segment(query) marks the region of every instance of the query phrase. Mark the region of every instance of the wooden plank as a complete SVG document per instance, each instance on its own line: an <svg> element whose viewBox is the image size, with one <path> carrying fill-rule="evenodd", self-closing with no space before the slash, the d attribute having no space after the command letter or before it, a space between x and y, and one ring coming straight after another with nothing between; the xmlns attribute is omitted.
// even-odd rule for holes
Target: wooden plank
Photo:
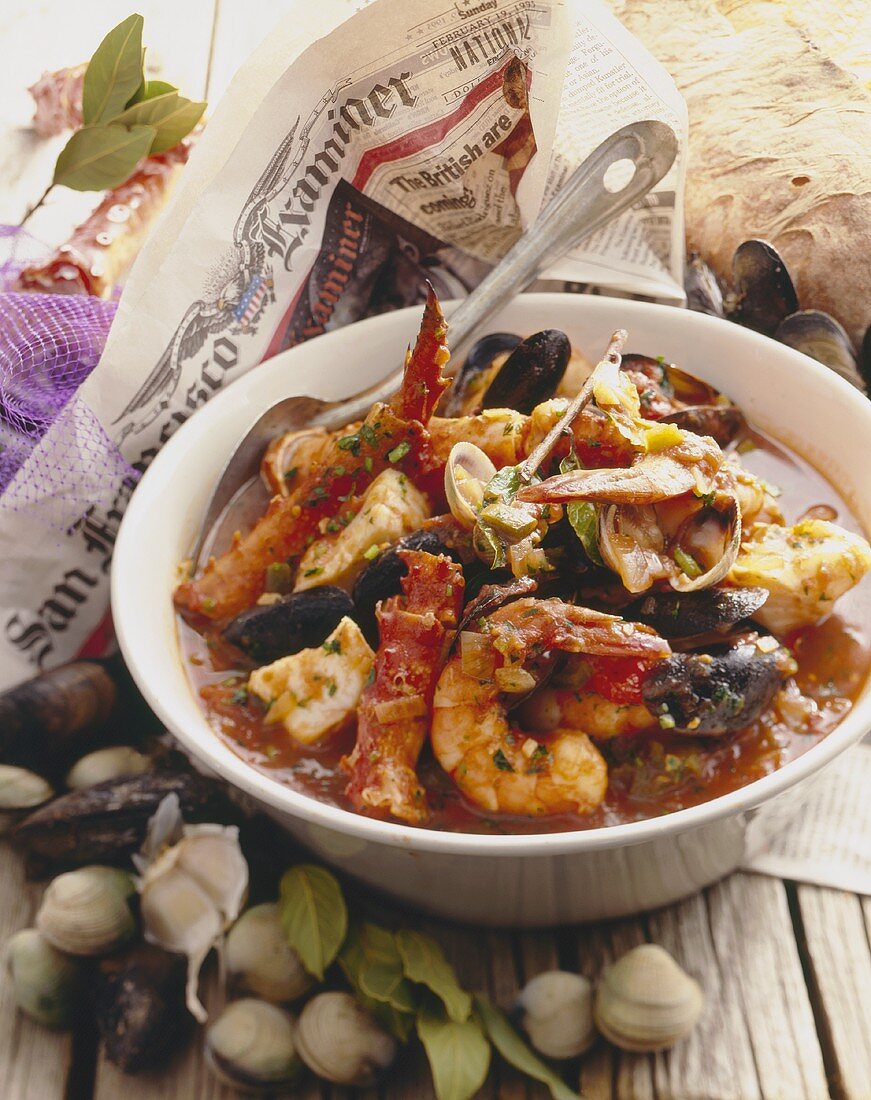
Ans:
<svg viewBox="0 0 871 1100"><path fill-rule="evenodd" d="M829 1095L822 1055L790 917L784 884L763 876L736 874L708 891L711 931L721 976L732 974L752 1046L762 1096L767 1100L827 1100Z"/></svg>
<svg viewBox="0 0 871 1100"><path fill-rule="evenodd" d="M16 224L50 181L54 162L67 137L39 140L30 128L34 105L26 89L44 72L87 61L104 34L128 14L131 8L114 0L77 0L74 11L65 0L40 0L32 3L0 6L0 38L3 42L3 65L0 69L0 147L4 148L0 165L0 222ZM144 15L148 75L165 77L190 97L202 96L206 88L215 0L185 0L185 4L168 4L163 0L144 0L134 8ZM57 188L27 224L34 236L49 244L60 244L100 201L98 195Z"/></svg>
<svg viewBox="0 0 871 1100"><path fill-rule="evenodd" d="M17 1010L9 983L5 976L0 982L0 1095L6 1100L61 1100L65 1095L72 1054L72 1042L68 1034L54 1032L41 1026ZM41 891L39 887L25 882L22 859L5 843L0 845L0 946L11 934L31 925Z"/></svg>
<svg viewBox="0 0 871 1100"><path fill-rule="evenodd" d="M691 1035L668 1052L656 1055L654 1061L654 1078L658 1100L757 1100L761 1095L750 1038L744 1018L734 971L728 966L721 969L715 950L705 897L700 894L679 904L652 914L648 918L650 939L670 952L682 967L702 985L706 1000L705 1011Z"/></svg>
<svg viewBox="0 0 871 1100"><path fill-rule="evenodd" d="M812 994L816 1003L818 1024L828 1066L832 1093L841 1100L866 1100L871 1090L871 952L865 925L862 902L855 894L807 885L798 885L796 891L801 924L801 946L804 950Z"/></svg>

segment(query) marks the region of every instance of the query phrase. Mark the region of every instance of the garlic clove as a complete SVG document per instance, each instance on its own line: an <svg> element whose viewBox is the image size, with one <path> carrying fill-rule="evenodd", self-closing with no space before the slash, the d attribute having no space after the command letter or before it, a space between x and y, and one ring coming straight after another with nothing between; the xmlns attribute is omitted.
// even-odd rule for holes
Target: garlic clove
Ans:
<svg viewBox="0 0 871 1100"><path fill-rule="evenodd" d="M559 970L540 973L528 982L520 994L518 1005L522 1012L522 1025L534 1047L545 1056L557 1059L569 1059L584 1053L595 1042L596 1034L593 1018L593 993L591 984L581 975Z"/></svg>
<svg viewBox="0 0 871 1100"><path fill-rule="evenodd" d="M37 929L24 929L12 936L6 943L5 956L17 1005L20 1009L43 1025L53 1028L65 1028L70 1026L73 1020L81 986L81 972L79 963L49 943Z"/></svg>
<svg viewBox="0 0 871 1100"><path fill-rule="evenodd" d="M396 1052L396 1043L350 995L343 992L325 992L317 995L306 1004L297 1022L295 1033L296 1048L301 1059L317 1076L340 1085L367 1087L374 1083L378 1074L393 1062Z"/></svg>
<svg viewBox="0 0 871 1100"><path fill-rule="evenodd" d="M51 785L41 776L27 769L11 765L0 765L0 836L10 828L23 813L40 806L54 797L54 791Z"/></svg>
<svg viewBox="0 0 871 1100"><path fill-rule="evenodd" d="M248 868L238 842L238 829L233 826L227 827L207 825L185 827L185 837L179 842L177 866L193 878L210 897L225 918L225 924L235 920L241 909L247 894L248 880Z"/></svg>
<svg viewBox="0 0 871 1100"><path fill-rule="evenodd" d="M624 1051L647 1052L667 1049L689 1034L698 1020L704 1007L704 996L700 987L663 948L653 944L644 944L630 951L605 972L595 996L594 1013L596 1025L605 1037Z"/></svg>
<svg viewBox="0 0 871 1100"><path fill-rule="evenodd" d="M241 1091L251 1093L280 1091L292 1084L302 1067L294 1045L292 1017L276 1006L260 1000L246 998L229 1004L208 1029L205 1042L206 1062L217 1077Z"/></svg>
<svg viewBox="0 0 871 1100"><path fill-rule="evenodd" d="M151 768L151 759L130 746L113 746L96 750L82 757L75 763L66 776L65 783L70 790L84 789L108 781L142 774Z"/></svg>
<svg viewBox="0 0 871 1100"><path fill-rule="evenodd" d="M267 903L248 909L232 927L227 935L224 953L224 960L231 987L273 1003L290 1002L300 997L312 987L313 980L304 967L297 953L290 947L280 922L277 904Z"/></svg>
<svg viewBox="0 0 871 1100"><path fill-rule="evenodd" d="M51 882L44 895L36 919L36 927L53 946L72 955L95 956L109 953L132 937L136 927L125 893L117 878L105 868L86 867L59 875Z"/></svg>

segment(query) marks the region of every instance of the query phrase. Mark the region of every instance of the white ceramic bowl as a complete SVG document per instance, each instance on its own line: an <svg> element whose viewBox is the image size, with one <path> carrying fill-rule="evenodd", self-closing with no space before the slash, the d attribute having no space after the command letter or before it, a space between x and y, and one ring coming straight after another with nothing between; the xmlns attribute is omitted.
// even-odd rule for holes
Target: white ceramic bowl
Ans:
<svg viewBox="0 0 871 1100"><path fill-rule="evenodd" d="M530 926L598 919L660 906L689 894L731 871L796 809L811 778L871 727L871 692L868 688L840 726L819 745L778 771L726 796L664 817L595 830L526 836L461 834L423 830L365 818L299 794L247 765L211 730L190 687L180 659L171 597L177 564L190 550L207 498L230 448L250 422L277 399L298 392L334 399L373 382L393 368L418 326L420 309L410 309L369 320L319 338L261 365L214 398L171 438L143 478L130 503L115 547L112 581L113 616L124 656L144 696L193 759L248 795L319 857L412 905L454 919L482 924ZM663 355L730 394L752 420L804 454L835 483L867 531L871 528L871 481L867 474L867 449L871 434L871 404L840 378L803 355L735 325L700 314L636 302L596 297L544 294L522 296L492 320L489 329L525 332L558 327L590 355L603 348L614 328L628 327L631 348Z"/></svg>

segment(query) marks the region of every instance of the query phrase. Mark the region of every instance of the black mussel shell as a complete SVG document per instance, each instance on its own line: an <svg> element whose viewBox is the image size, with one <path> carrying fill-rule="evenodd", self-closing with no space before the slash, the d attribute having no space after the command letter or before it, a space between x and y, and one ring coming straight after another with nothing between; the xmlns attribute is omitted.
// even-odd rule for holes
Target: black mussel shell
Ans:
<svg viewBox="0 0 871 1100"><path fill-rule="evenodd" d="M829 367L854 385L860 385L861 381L857 359L850 338L838 321L825 312L814 310L804 310L792 314L784 319L775 331L775 339Z"/></svg>
<svg viewBox="0 0 871 1100"><path fill-rule="evenodd" d="M754 330L771 336L783 320L798 309L798 300L794 285L783 260L772 245L762 240L751 239L738 246L733 257L733 277L734 299L726 304L732 319Z"/></svg>
<svg viewBox="0 0 871 1100"><path fill-rule="evenodd" d="M699 435L711 436L722 447L728 446L746 427L746 420L738 406L727 404L718 405L699 405L689 406L662 417L663 422L672 423L683 429L693 432Z"/></svg>
<svg viewBox="0 0 871 1100"><path fill-rule="evenodd" d="M752 616L765 602L769 592L763 587L743 587L739 588L710 588L692 592L682 593L670 590L658 591L645 596L638 605L624 612L624 617L639 621L656 629L659 634L669 639L690 637L717 631L726 631L735 624Z"/></svg>
<svg viewBox="0 0 871 1100"><path fill-rule="evenodd" d="M350 596L342 589L332 586L320 586L283 596L278 602L256 606L242 613L227 626L223 633L224 638L257 661L266 662L322 644L344 616L353 614L354 606Z"/></svg>
<svg viewBox="0 0 871 1100"><path fill-rule="evenodd" d="M377 644L379 634L375 610L378 603L401 592L401 581L408 571L408 567L399 555L399 550L417 550L436 555L442 554L460 562L459 556L445 544L435 532L424 529L410 534L377 555L360 573L352 590L354 617L370 644Z"/></svg>
<svg viewBox="0 0 871 1100"><path fill-rule="evenodd" d="M691 252L688 258L684 278L684 287L687 297L687 306L691 310L720 317L724 317L724 305L722 292L717 277L697 252Z"/></svg>
<svg viewBox="0 0 871 1100"><path fill-rule="evenodd" d="M785 677L785 651L780 647L772 652L762 652L753 641L744 641L719 653L677 653L657 664L645 682L642 691L644 702L660 720L667 715L676 723L670 732L700 736L718 736L739 731L758 719L770 705Z"/></svg>
<svg viewBox="0 0 871 1100"><path fill-rule="evenodd" d="M521 342L521 336L512 333L499 332L486 335L473 344L450 389L446 394L438 413L444 416L457 416L466 411L466 403L475 404L471 400L471 395L481 375L491 367L495 358L502 353L513 351Z"/></svg>
<svg viewBox="0 0 871 1100"><path fill-rule="evenodd" d="M530 414L537 405L553 396L566 371L571 354L571 344L565 333L550 328L529 336L517 346L502 366L488 388L482 402L483 409L512 408L523 414Z"/></svg>
<svg viewBox="0 0 871 1100"><path fill-rule="evenodd" d="M859 357L858 366L860 375L863 380L866 392L871 394L871 326L870 324L865 333Z"/></svg>

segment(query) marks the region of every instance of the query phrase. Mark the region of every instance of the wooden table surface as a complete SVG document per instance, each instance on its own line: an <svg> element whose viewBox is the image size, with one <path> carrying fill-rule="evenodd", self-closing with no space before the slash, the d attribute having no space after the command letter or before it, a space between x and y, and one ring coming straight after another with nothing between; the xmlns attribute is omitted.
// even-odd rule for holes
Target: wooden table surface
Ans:
<svg viewBox="0 0 871 1100"><path fill-rule="evenodd" d="M466 986L487 993L508 1008L527 977L557 965L595 977L612 958L640 942L663 944L702 983L707 995L706 1012L692 1036L667 1055L627 1056L601 1044L585 1057L579 1072L581 1090L589 1100L870 1100L871 1089L871 898L749 874L739 874L669 909L608 924L533 933L483 932L425 923L442 942ZM40 143L26 125L32 111L25 89L42 71L86 60L104 32L135 9L143 13L150 63L189 96L217 101L236 68L283 12L309 0L136 0L5 0L0 12L3 63L0 70L0 223L16 223L44 189L63 138ZM8 983L0 981L0 1100L222 1100L235 1094L215 1082L203 1065L198 1039L168 1071L156 1076L125 1077L107 1062L87 1021L73 1036L48 1032L15 1012ZM6 847L0 848L0 938L31 923L40 887L25 883L19 857ZM94 197L59 190L30 222L33 234L57 244L94 204ZM381 1093L366 1093L366 1100L425 1100L433 1095L426 1069L412 1060L395 1072ZM480 1095L515 1100L544 1097L548 1093L500 1069ZM295 1093L310 1100L338 1095L313 1084ZM218 994L213 980L210 999L215 1005Z"/></svg>

